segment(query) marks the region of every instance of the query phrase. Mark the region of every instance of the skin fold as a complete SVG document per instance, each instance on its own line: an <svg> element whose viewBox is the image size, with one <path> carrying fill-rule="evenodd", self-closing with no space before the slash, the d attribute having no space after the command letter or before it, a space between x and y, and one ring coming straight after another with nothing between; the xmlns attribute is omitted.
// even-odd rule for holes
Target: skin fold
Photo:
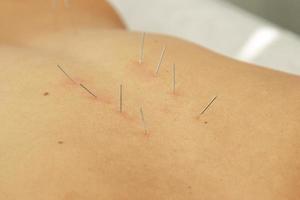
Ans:
<svg viewBox="0 0 300 200"><path fill-rule="evenodd" d="M169 199L182 200L191 199L220 200L297 200L300 196L300 125L300 78L295 76L235 61L204 48L177 38L155 34L146 34L143 64L138 64L142 34L124 30L124 24L110 6L103 1L95 0L73 0L66 9L61 0L54 9L50 1L46 4L36 0L6 0L0 2L0 26L4 27L0 33L0 93L0 117L1 121L0 136L0 199L13 200L84 200L91 199L112 200ZM167 48L159 73L155 73L162 49L165 44ZM123 112L119 113L119 85L123 84ZM172 93L172 66L176 63L176 91ZM200 113L215 95L217 98L202 116ZM145 117L146 135L140 113L141 106ZM98 97L94 98L78 84L82 84ZM71 80L57 67L58 63L75 82Z"/></svg>

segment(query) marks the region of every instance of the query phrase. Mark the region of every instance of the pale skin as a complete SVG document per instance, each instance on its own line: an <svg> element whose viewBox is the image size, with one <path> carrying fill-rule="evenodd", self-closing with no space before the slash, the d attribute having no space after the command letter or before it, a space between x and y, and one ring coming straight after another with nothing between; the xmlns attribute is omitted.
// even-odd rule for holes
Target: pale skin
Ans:
<svg viewBox="0 0 300 200"><path fill-rule="evenodd" d="M0 2L0 24L7 27L0 32L1 45L0 76L0 117L1 121L0 138L0 199L13 200L79 200L94 199L121 200L159 199L252 200L297 200L300 196L300 125L300 77L290 75L239 62L222 56L199 46L168 36L145 34L143 63L139 65L139 59L142 33L128 32L113 10L101 0L72 0L67 11L60 2L55 13L50 6L40 5L34 0L28 0L26 9L20 5L22 1L6 1ZM158 75L156 70L164 44L167 48ZM176 88L173 94L173 67L176 63ZM201 116L200 114L214 96L219 96ZM59 64L75 82L71 81L57 66ZM120 84L122 84L122 112L120 112ZM38 9L48 9L40 13L32 12L32 8ZM54 13L66 16L52 20ZM82 88L81 83L97 97L95 97ZM141 120L140 107L143 111L145 123ZM7 14L17 13L11 19ZM93 12L97 8L101 11Z"/></svg>

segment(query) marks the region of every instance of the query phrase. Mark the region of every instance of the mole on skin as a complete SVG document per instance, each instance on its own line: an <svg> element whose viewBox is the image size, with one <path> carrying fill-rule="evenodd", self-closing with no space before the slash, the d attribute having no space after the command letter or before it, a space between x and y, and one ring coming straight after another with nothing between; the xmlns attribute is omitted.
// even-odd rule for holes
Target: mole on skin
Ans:
<svg viewBox="0 0 300 200"><path fill-rule="evenodd" d="M46 92L42 95L47 96L49 95L49 92Z"/></svg>

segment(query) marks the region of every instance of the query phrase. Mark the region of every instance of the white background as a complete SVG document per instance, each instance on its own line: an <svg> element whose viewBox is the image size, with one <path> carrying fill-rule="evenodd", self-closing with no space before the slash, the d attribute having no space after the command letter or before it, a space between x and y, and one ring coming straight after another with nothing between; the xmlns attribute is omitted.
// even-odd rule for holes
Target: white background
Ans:
<svg viewBox="0 0 300 200"><path fill-rule="evenodd" d="M108 0L118 11L125 21L130 29L134 30L170 34L199 44L218 52L234 58L279 70L300 75L300 41L299 37L266 21L232 5L222 0Z"/></svg>

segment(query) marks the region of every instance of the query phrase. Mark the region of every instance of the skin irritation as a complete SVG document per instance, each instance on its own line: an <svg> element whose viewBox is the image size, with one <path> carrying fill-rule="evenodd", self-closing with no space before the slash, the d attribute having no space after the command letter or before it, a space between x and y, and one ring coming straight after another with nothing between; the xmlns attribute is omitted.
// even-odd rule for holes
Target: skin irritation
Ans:
<svg viewBox="0 0 300 200"><path fill-rule="evenodd" d="M59 65L57 65L58 67L67 78L62 80L63 84L63 85L68 87L71 86L71 88L79 86L85 90L86 91L81 94L86 96L86 93L90 94L88 95L89 99L102 103L109 104L111 104L111 97L108 96L104 94L100 96L98 95L96 95L96 93L92 91L86 86L89 82L81 78L74 78L63 68Z"/></svg>
<svg viewBox="0 0 300 200"><path fill-rule="evenodd" d="M224 91L220 85L215 86L210 84L206 84L206 79L202 76L200 84L193 77L197 75L189 74L188 78L184 78L186 73L181 73L182 68L178 72L176 78L181 84L179 88L185 92L180 98L170 95L172 91L172 72L170 68L175 60L169 58L173 56L172 48L167 49L172 52L165 52L170 56L165 58L158 75L148 80L144 79L127 68L129 62L133 59L132 55L128 55L128 60L112 65L116 74L121 71L120 75L114 77L113 72L109 84L102 74L106 66L96 68L72 67L72 75L85 80L85 82L79 81L71 87L60 83L71 82L55 65L49 66L53 71L52 82L57 82L54 89L49 87L49 91L55 89L65 94L60 97L63 106L61 112L53 113L58 117L66 111L72 113L66 117L62 117L63 121L52 118L53 122L60 124L59 128L53 130L47 137L55 133L55 139L67 135L68 145L64 145L60 148L52 148L52 151L59 151L58 155L53 155L59 162L63 159L69 162L76 162L71 159L74 153L71 149L76 149L75 158L87 160L87 164L97 168L93 175L84 173L87 166L82 166L83 170L79 174L80 167L75 167L73 173L95 177L99 176L103 178L90 184L101 184L103 179L117 190L132 190L137 187L145 188L139 185L146 182L150 185L150 191L156 191L162 196L178 191L183 197L177 199L185 199L191 196L187 184L192 186L192 190L198 194L207 193L207 199L214 199L210 196L216 188L215 183L209 188L206 184L213 180L222 186L223 178L219 183L217 178L202 177L214 167L216 175L221 177L224 171L215 166L236 167L238 166L228 164L224 158L227 154L219 156L219 152L229 151L234 140L229 131L222 135L214 128L218 126L230 129L226 123L230 124L236 118L223 122L226 118L221 115L226 112L220 112L221 106L230 104L231 99L227 98L226 92L222 92L222 101L217 101L209 107L201 117L201 121L193 121L193 116L199 116L202 110L210 103L210 99L219 91ZM155 73L155 64L157 60L157 53L152 60L148 58L143 61L144 65L134 67L143 67ZM123 109L121 114L119 111L119 87L120 81L123 85ZM139 112L142 103L147 133L146 135ZM107 104L97 98L105 95L112 99L111 104ZM95 94L96 98L81 88L80 82ZM107 172L101 167L105 163L113 163L107 168L112 168L112 171ZM134 180L129 187L122 186L122 180ZM224 178L230 183L235 170L226 169L233 174ZM232 152L236 160L244 160L240 155ZM212 126L204 126L202 122L209 119ZM92 197L99 193L90 189L88 194ZM122 116L127 114L134 118L133 122ZM172 113L161 114L164 107ZM70 184L60 191L66 191L74 185ZM161 184L168 186L163 189L154 187ZM221 141L222 136L228 142L228 146ZM206 85L206 87L198 87L194 90L194 85ZM73 113L74 107L81 107L77 112ZM125 155L134 156L129 159L124 159ZM134 168L139 174L132 172L129 168ZM145 142L145 135L152 136ZM189 171L195 171L196 175L190 175ZM72 99L63 100L71 94ZM84 192L77 187L78 194ZM183 66L184 60L176 66ZM156 36L148 35L149 40ZM106 179L107 174L114 176ZM102 161L103 156L109 161ZM104 84L109 85L106 91ZM75 102L74 106L66 107ZM221 116L219 120L215 116ZM45 130L41 126L39 130ZM65 156L64 152L70 152ZM99 163L93 163L99 159ZM161 177L157 181L156 176ZM66 157L60 158L61 154ZM198 169L192 170L193 166ZM238 133L235 137L239 138ZM102 113L107 116L103 117ZM172 181L168 181L170 177Z"/></svg>
<svg viewBox="0 0 300 200"><path fill-rule="evenodd" d="M157 79L161 79L160 71L162 70L169 73L170 71L164 64L165 61L166 47L164 46L159 59L158 62L156 69L149 69L150 65L151 64L144 60L145 37L146 33L143 33L143 38L144 38L142 47L141 52L144 52L139 54L143 55L143 59L137 60L133 62L131 62L130 66L132 66L139 71L141 71L137 73L148 74L149 81L160 81ZM59 65L57 65L58 67L65 76L67 80L66 80L70 85L70 83L74 86L79 86L78 85L85 90L85 91L81 93L85 96L89 96L89 100L90 99L97 102L108 104L112 104L111 99L111 97L107 97L107 95L104 99L105 94L101 94L93 90L91 86L85 86L87 85L91 85L89 82L85 81L85 84L81 83L79 83L83 81L79 81L78 82L79 78L74 79L64 68ZM172 85L170 82L170 89L168 93L173 97L177 97L181 96L178 91L178 88L176 88L175 76L175 64L173 64L172 77ZM125 111L122 110L119 114L129 121L137 121L137 117L131 116ZM135 74L134 76L139 77L141 76ZM141 79L140 81L145 81L145 79Z"/></svg>
<svg viewBox="0 0 300 200"><path fill-rule="evenodd" d="M60 29L56 32L50 31L44 35L39 30L53 30L51 25L45 29L40 28L34 29L28 21L39 22L31 19L44 19L40 1L28 1L39 11L36 17L30 8L24 25L32 31L21 36L16 33L23 33L20 20L13 20L12 24L17 23L13 30L4 28L0 35L2 39L9 35L14 47L19 45L23 48L0 48L3 55L0 66L4 66L0 74L2 97L0 107L1 128L0 153L0 192L4 191L6 200L21 199L25 200L92 199L121 199L144 200L157 199L192 200L204 199L211 200L222 199L226 200L251 199L278 200L286 199L295 200L299 197L300 176L298 156L299 152L299 78L294 76L255 67L226 58L193 44L173 38L159 35L144 34L144 45L141 44L143 34L117 30L104 29L109 18L104 17L105 24L97 26L99 11L88 14L89 9L94 9L96 0L84 0L70 1L69 10L73 4L77 6L71 18L80 29L73 30L67 18L58 19ZM156 72L164 44L167 48L157 75ZM176 63L176 87L174 96L172 67ZM1 1L0 15L5 12L10 1ZM106 28L115 27L122 28L120 21L114 19ZM46 97L41 94L41 87L51 92L51 98L43 101ZM123 84L122 111L120 113L120 84ZM61 70L56 67L58 63L75 82L71 81ZM10 11L17 14L26 7L21 6ZM222 95L208 107L212 98L217 95ZM80 86L81 83L98 98L96 98ZM13 0L13 4L24 5L21 1ZM28 49L32 50L33 54L28 54ZM143 55L141 65L139 55ZM95 23L83 23L90 20Z"/></svg>
<svg viewBox="0 0 300 200"><path fill-rule="evenodd" d="M121 113L117 113L118 102L116 100L117 94L115 98L112 94L117 93L117 89L108 94L102 92L96 88L97 82L93 81L87 76L80 76L80 74L70 73L68 69L71 68L70 66L66 67L63 65L61 66L68 75L61 73L61 75L57 75L58 79L63 81L58 81L60 88L48 88L52 90L55 89L60 90L64 89L70 92L72 89L72 92L64 94L67 94L60 97L62 99L72 93L76 93L78 90L79 99L84 100L89 100L87 101L83 101L87 106L96 105L95 109L101 110L103 108L100 104L104 105L105 107L109 107L112 111L115 110L115 114L122 117L122 121L126 121L128 125L133 123L128 123L133 121L135 123L135 127L138 133L142 136L148 136L153 133L151 126L150 127L151 123L147 123L150 118L148 114L150 112L157 112L146 109L142 110L144 115L142 120L139 115L139 109L140 105L136 103L136 111L132 111L132 106L126 106L126 102L132 100L128 100L133 97L127 94L127 90L124 91L124 109ZM65 151L66 153L72 145L74 147L78 147L76 146L82 147L77 150L79 155L77 156L81 157L82 153L86 148L84 145L85 141L84 137L79 143L76 139L76 135L78 137L82 134L79 134L78 129L72 127L77 127L80 123L75 124L71 121L72 126L67 126L72 130L67 130L57 129L59 131L53 131L51 126L48 131L55 134L49 134L45 131L42 132L42 134L49 138L50 137L56 137L61 135L59 134L67 134L70 140L69 145L64 145L63 148L56 148L61 152L57 155L53 154L53 152L58 151L52 148L50 155L50 159L57 158L53 160L60 160L61 155L63 159L61 160L68 161L67 163L72 162L69 156L72 158L73 152L69 154L65 155ZM33 145L35 149L30 151L30 155L27 162L34 166L39 166L38 160L35 160L36 156L39 157L39 155L34 150L38 149L42 147L42 146L46 147L50 147L47 142L46 138L43 146L42 144L44 143ZM154 64L152 76L151 75L152 80L156 82L155 84L160 84L161 75L164 70L164 65L161 65L160 72L158 75L155 75L155 66ZM80 88L80 84L84 85L90 91L95 94L93 96ZM47 193L45 195L50 197L52 195L47 195L51 193L51 190L47 189L43 191ZM146 65L149 66L153 64L148 62L144 60L142 65ZM20 198L24 193L21 191L15 195ZM55 121L64 124L64 121L56 121L55 117L50 118ZM64 144L64 141L57 141L57 144L61 145ZM57 163L54 163L53 169L59 170L60 168L56 168ZM43 188L43 184L32 183L37 185L41 188ZM35 198L40 194L36 193L30 196L35 196L31 198ZM141 98L142 94L139 94L138 97L134 97L136 100ZM27 187L29 192L31 187L27 186L23 189L25 192ZM22 184L22 178L26 175L22 175L21 180L16 182ZM92 135L87 134L87 138L92 137L97 137ZM70 104L73 102L61 101L66 104ZM57 188L62 188L61 191L68 191L68 189L65 190L61 187L58 186ZM126 89L133 90L132 87L126 87ZM118 141L123 141L124 139L120 140L120 138L124 138L126 137L119 137ZM139 75L133 74L134 77L140 77ZM77 71L75 67L72 67L73 71ZM60 173L53 171L53 173L50 172L49 174ZM79 100L74 98L73 100L76 102ZM76 173L78 177L82 173ZM71 185L67 181L66 186ZM62 111L67 110L64 106ZM65 122L69 120L68 118L65 118ZM87 110L83 109L80 111L83 112ZM134 134L131 132L127 132L131 135ZM143 121L147 125L144 127ZM99 135L104 135L100 131ZM43 152L44 148L42 148L40 152ZM9 186L5 186L5 189L9 188ZM45 163L49 162L46 158ZM108 131L107 134L113 134ZM57 66L53 65L53 69ZM116 81L115 85L117 86L118 84ZM129 140L133 140L132 138L128 138ZM100 103L95 105L95 102ZM136 115L131 114L136 112ZM75 170L78 167L74 166ZM112 166L113 170L116 168ZM141 68L141 65L137 66ZM143 78L142 81L146 81ZM124 80L124 86L126 84ZM58 113L54 113L55 116ZM56 130L55 126L53 130ZM88 147L89 150L92 147ZM73 170L72 174L75 174ZM100 121L101 119L95 120ZM107 135L103 138L108 137ZM29 173L23 173L26 174L31 174ZM155 87L158 89L160 87ZM96 150L99 151L100 148ZM125 152L126 150L128 148L125 148ZM34 182L39 182L38 180ZM44 118L47 119L47 116ZM71 186L69 189L72 189ZM141 73L145 73L145 71ZM52 105L48 105L51 107ZM68 117L72 117L72 115ZM44 130L43 128L40 130ZM63 156L67 156L65 158ZM98 158L96 157L94 160ZM28 170L27 168L24 170ZM34 159L31 161L29 160ZM92 195L93 194L87 194ZM71 108L73 107L68 107ZM31 126L26 126L29 127ZM82 192L77 192L80 193ZM64 129L64 125L63 128ZM141 152L143 154L145 154Z"/></svg>
<svg viewBox="0 0 300 200"><path fill-rule="evenodd" d="M78 83L67 72L59 65L57 65L57 66L66 77L69 81L67 81L71 83L74 85L79 85L84 91L85 89L85 95L88 94L91 100L95 101L99 101L100 103L111 104L112 102L107 98L103 98L104 95L102 94L99 96L96 92L91 90L90 87L87 87L86 84ZM142 48L140 53L140 57L139 61L135 61L134 63L134 67L138 69L145 74L146 70L147 70L146 66L150 66L148 65L150 64L144 61L144 57L145 39L146 33L143 33ZM136 117L130 116L125 110L124 112L123 103L123 86L121 83L119 90L120 94L119 105L119 114L125 118L123 119L125 119L132 122L136 121ZM157 78L161 78L159 76L159 71L163 64L165 58L166 50L166 46L164 46L160 56L159 62L156 69L155 74L153 70L152 73L147 73L152 75L148 78L152 78L152 81ZM176 81L175 64L173 64L172 73L172 85L170 94L171 94L173 98L180 96L177 90L176 85ZM214 102L216 100L217 96L212 99L212 100L203 110L197 118L198 119L205 113ZM145 125L146 121L145 123L144 117L142 112L141 114L142 122L144 127ZM145 126L144 131L146 135L148 132L148 128L147 131ZM169 73L168 69L164 70ZM87 83L89 82L84 81Z"/></svg>
<svg viewBox="0 0 300 200"><path fill-rule="evenodd" d="M129 68L132 73L137 75L139 76L141 81L148 81L152 80L152 79L157 77L155 73L155 71L150 69L150 65L145 62L144 62L141 64L139 64L136 60L132 60L126 67L127 68Z"/></svg>
<svg viewBox="0 0 300 200"><path fill-rule="evenodd" d="M60 67L60 69L62 69L62 72L66 75L67 79L68 80L63 80L63 82L67 83L67 87L69 85L78 87L79 85L84 91L85 92L81 92L83 98L84 97L89 97L87 98L91 100L91 102L95 102L107 105L111 105L113 104L112 99L112 97L106 94L93 91L87 85L90 83L87 81L83 81L83 79L78 78L74 78L69 75L66 71ZM137 118L133 116L132 116L127 112L123 110L122 109L121 113L119 109L117 113L125 119L131 122L137 121ZM84 82L84 84L82 83L80 82ZM71 89L73 88L68 88Z"/></svg>
<svg viewBox="0 0 300 200"><path fill-rule="evenodd" d="M90 83L86 81L82 81L82 79L77 78L73 80L75 80L75 84L72 80L69 79L65 80L62 81L69 83L66 85L70 85L69 84L76 87L80 86L80 84L84 86L85 88L89 90L89 92L85 91L81 92L83 98L84 97L89 99L93 102L97 102L102 104L111 105L112 105L112 97L106 94L93 91L85 86L89 84ZM118 110L118 114L119 114L129 121L134 121L136 118L132 116L131 116L125 111L119 112ZM80 83L80 82L84 82L85 84ZM79 82L79 84L76 83ZM68 88L71 89L73 88ZM89 93L90 92L92 93ZM116 112L117 114L117 111Z"/></svg>

